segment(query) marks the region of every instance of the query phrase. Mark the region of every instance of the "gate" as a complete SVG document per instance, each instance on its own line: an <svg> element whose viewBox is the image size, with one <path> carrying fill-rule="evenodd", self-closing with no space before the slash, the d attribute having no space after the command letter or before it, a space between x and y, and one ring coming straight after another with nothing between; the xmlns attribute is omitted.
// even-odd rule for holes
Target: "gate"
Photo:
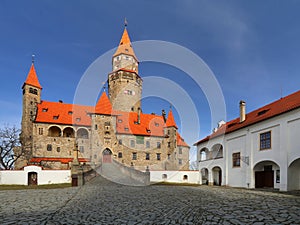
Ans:
<svg viewBox="0 0 300 225"><path fill-rule="evenodd" d="M103 163L111 163L112 161L112 153L110 149L106 148L103 152L103 161L102 159Z"/></svg>
<svg viewBox="0 0 300 225"><path fill-rule="evenodd" d="M36 172L29 172L28 175L28 185L37 185L37 181L38 177Z"/></svg>
<svg viewBox="0 0 300 225"><path fill-rule="evenodd" d="M255 174L255 188L263 188L267 187L272 188L274 187L274 171L256 171Z"/></svg>

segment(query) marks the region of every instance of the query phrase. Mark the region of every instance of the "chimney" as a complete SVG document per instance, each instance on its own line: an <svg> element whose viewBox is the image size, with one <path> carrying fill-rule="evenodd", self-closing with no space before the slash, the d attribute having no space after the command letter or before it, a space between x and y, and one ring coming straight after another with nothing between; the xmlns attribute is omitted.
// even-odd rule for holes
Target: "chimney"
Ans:
<svg viewBox="0 0 300 225"><path fill-rule="evenodd" d="M138 111L138 116L137 123L140 124L140 120L141 108L139 106Z"/></svg>
<svg viewBox="0 0 300 225"><path fill-rule="evenodd" d="M242 100L241 100L239 104L240 110L240 122L244 122L246 119L246 102Z"/></svg>
<svg viewBox="0 0 300 225"><path fill-rule="evenodd" d="M162 116L164 120L165 123L166 121L166 113L164 109L162 111Z"/></svg>

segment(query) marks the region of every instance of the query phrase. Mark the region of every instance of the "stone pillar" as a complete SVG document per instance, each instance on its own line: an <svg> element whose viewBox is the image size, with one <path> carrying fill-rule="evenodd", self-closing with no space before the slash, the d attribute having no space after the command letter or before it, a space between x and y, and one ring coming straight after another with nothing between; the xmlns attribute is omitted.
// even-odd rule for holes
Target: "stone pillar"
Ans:
<svg viewBox="0 0 300 225"><path fill-rule="evenodd" d="M80 164L78 158L78 146L75 142L74 150L73 153L74 157L73 161L71 165L71 172L72 182L72 186L82 186L84 183L83 173L83 169Z"/></svg>

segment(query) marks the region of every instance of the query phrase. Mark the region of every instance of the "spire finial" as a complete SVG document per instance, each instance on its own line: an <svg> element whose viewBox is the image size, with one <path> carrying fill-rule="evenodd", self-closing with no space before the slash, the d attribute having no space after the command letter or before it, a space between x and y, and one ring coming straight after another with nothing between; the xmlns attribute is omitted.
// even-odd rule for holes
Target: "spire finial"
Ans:
<svg viewBox="0 0 300 225"><path fill-rule="evenodd" d="M127 27L128 23L127 18L125 16L124 23L125 29Z"/></svg>
<svg viewBox="0 0 300 225"><path fill-rule="evenodd" d="M35 56L36 55L32 54L32 64L34 64Z"/></svg>

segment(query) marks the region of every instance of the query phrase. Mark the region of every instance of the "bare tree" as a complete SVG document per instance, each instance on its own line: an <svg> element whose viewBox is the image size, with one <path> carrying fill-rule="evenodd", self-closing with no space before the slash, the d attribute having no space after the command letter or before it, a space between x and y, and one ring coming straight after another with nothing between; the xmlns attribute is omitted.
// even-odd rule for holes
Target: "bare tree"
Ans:
<svg viewBox="0 0 300 225"><path fill-rule="evenodd" d="M11 127L5 126L4 128L0 128L0 169L7 169L5 170L13 169L14 164L16 160L22 156L23 152L21 149L20 134L20 129L16 128L15 126Z"/></svg>

